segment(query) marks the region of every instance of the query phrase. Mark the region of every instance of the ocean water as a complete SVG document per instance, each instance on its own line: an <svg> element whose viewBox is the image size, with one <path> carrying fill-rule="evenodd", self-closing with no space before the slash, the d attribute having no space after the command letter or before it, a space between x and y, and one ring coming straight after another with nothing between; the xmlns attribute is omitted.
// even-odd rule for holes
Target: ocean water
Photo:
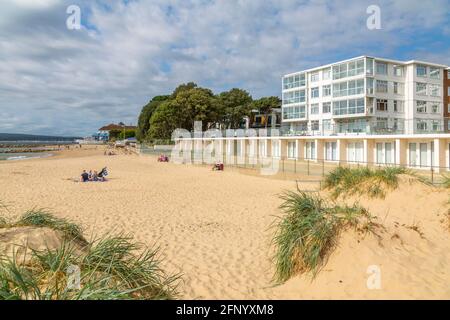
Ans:
<svg viewBox="0 0 450 320"><path fill-rule="evenodd" d="M11 160L22 160L38 158L44 158L53 156L52 151L59 145L71 145L75 143L74 141L49 141L45 140L33 141L0 141L0 161ZM20 152L24 149L36 151L34 152Z"/></svg>
<svg viewBox="0 0 450 320"><path fill-rule="evenodd" d="M13 161L31 159L42 158L51 157L53 154L45 152L41 153L37 152L39 153L0 153L0 161L4 161L6 160Z"/></svg>

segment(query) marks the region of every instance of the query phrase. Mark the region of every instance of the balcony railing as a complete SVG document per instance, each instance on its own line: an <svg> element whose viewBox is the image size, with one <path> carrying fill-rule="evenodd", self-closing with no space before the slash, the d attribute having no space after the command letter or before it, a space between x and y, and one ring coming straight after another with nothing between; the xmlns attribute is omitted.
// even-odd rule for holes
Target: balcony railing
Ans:
<svg viewBox="0 0 450 320"><path fill-rule="evenodd" d="M383 120L362 120L351 122L340 122L333 124L325 124L325 125L314 123L313 125L305 123L293 129L285 126L278 128L265 128L263 129L255 128L251 131L244 129L236 130L232 129L216 131L216 134L208 134L212 138L231 137L239 138L268 136L266 137L277 136L287 137L294 136L330 136L353 135L390 135L413 134L450 134L450 117L438 120L434 119L418 119L406 120L398 119L396 122L391 119Z"/></svg>

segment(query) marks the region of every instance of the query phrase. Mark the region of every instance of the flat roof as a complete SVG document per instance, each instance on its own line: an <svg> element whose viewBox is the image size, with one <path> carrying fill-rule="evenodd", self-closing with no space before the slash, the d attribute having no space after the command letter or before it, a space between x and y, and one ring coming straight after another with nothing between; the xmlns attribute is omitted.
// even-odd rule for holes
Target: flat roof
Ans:
<svg viewBox="0 0 450 320"><path fill-rule="evenodd" d="M364 58L371 58L380 61L382 61L401 65L418 64L424 64L429 66L433 66L445 69L450 70L450 67L446 65L433 63L431 62L427 62L419 60L415 60L403 61L391 59L375 57L371 56L358 56L352 58L320 66L312 68L291 73L285 75L282 77L286 77L315 71L331 67L335 65L352 61Z"/></svg>

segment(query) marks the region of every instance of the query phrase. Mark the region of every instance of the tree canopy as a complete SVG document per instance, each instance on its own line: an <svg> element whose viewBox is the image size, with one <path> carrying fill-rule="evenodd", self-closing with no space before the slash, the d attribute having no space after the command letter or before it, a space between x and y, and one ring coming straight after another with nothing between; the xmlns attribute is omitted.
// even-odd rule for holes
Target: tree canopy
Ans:
<svg viewBox="0 0 450 320"><path fill-rule="evenodd" d="M253 109L257 109L261 113L270 113L272 109L278 107L280 103L279 97L268 97L253 101L252 96L245 90L234 88L228 91L215 95L210 89L199 87L195 82L189 82L178 86L170 95L157 96L150 100L148 104L143 107L138 120L138 128L136 135L139 141L157 139L170 139L172 133L175 129L180 128L192 131L195 121L202 121L203 126L203 130L214 128L239 128L242 122L245 117L250 117Z"/></svg>
<svg viewBox="0 0 450 320"><path fill-rule="evenodd" d="M137 139L141 140L145 139L148 133L150 126L150 119L152 115L158 106L164 101L168 100L171 96L155 96L148 104L143 107L138 119L138 128L136 134Z"/></svg>

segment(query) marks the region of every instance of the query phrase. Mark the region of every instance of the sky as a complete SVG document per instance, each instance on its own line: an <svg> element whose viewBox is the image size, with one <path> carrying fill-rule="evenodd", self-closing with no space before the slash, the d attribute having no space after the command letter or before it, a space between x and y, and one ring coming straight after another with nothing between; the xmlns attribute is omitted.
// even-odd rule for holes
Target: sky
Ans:
<svg viewBox="0 0 450 320"><path fill-rule="evenodd" d="M237 87L247 90L254 98L274 95L281 96L281 76L285 74L362 55L366 55L403 60L416 59L450 65L450 0L345 0L339 1L307 0L107 0L0 0L0 132L77 136L89 135L105 124L122 121L128 124L135 124L140 110L153 96L170 93L178 84L193 81L218 93ZM366 23L369 16L366 9L373 4L379 6L381 15L381 29L369 30ZM80 7L81 29L67 29L67 8L72 5Z"/></svg>

